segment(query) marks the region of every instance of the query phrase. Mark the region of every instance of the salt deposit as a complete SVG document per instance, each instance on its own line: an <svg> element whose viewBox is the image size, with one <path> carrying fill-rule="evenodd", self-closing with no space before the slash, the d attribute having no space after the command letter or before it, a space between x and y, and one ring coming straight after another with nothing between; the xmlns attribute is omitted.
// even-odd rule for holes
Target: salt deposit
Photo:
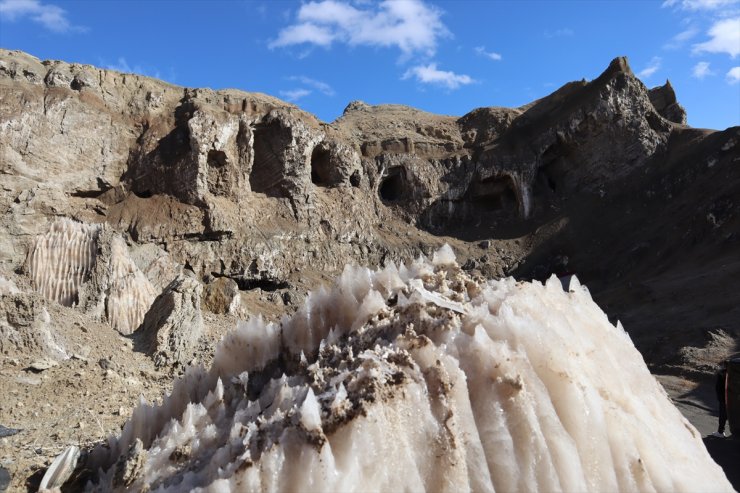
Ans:
<svg viewBox="0 0 740 493"><path fill-rule="evenodd" d="M79 287L89 276L95 264L96 252L95 242L101 226L85 224L68 219L60 219L52 224L46 235L40 235L29 252L29 273L35 289L48 299L56 301L65 306L71 306L77 302Z"/></svg>
<svg viewBox="0 0 740 493"><path fill-rule="evenodd" d="M471 278L459 269L448 246L429 260L422 258L407 266L390 266L376 272L360 267L346 267L334 286L311 293L302 309L276 326L255 318L241 324L220 343L211 369L190 368L160 405L139 405L119 436L93 451L84 468L98 472L93 483L101 490L156 491L531 491L733 491L720 468L711 460L696 430L676 410L619 324L615 328L575 278L567 293L555 277L544 285L504 279L490 282Z"/></svg>
<svg viewBox="0 0 740 493"><path fill-rule="evenodd" d="M139 269L130 257L127 246L121 238L116 236L111 239L111 252L109 264L109 276L110 282L106 304L106 315L111 326L123 334L130 334L139 327L156 296L155 289L147 278Z"/></svg>
<svg viewBox="0 0 740 493"><path fill-rule="evenodd" d="M112 327L124 334L129 334L139 327L156 296L156 290L148 279L139 269L131 258L126 244L122 238L103 226L81 223L64 218L54 222L47 233L38 237L30 251L27 264L35 289L48 299L56 301L65 306L77 305L80 301L80 294L85 289L92 312L106 319Z"/></svg>

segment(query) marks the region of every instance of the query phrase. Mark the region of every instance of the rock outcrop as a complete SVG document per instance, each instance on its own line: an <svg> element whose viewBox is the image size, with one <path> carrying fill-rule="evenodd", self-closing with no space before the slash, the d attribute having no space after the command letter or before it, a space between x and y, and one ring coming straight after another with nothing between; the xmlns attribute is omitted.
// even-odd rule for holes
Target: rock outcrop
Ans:
<svg viewBox="0 0 740 493"><path fill-rule="evenodd" d="M199 338L203 333L203 319L201 309L202 287L198 281L188 277L182 277L172 281L154 301L145 316L141 325L135 333L136 347L152 356L157 366L164 366L185 365L192 360L195 347Z"/></svg>
<svg viewBox="0 0 740 493"><path fill-rule="evenodd" d="M156 294L155 290L149 280L139 269L130 257L127 245L110 227L97 224L86 224L66 219L62 219L52 224L48 232L37 237L28 255L26 267L35 289L46 298L66 306L80 305L82 309L95 317L107 320L111 326L123 334L130 334L140 325Z"/></svg>
<svg viewBox="0 0 740 493"><path fill-rule="evenodd" d="M57 302L65 306L71 306L79 303L79 290L84 281L88 281L95 264L97 255L97 239L100 232L100 225L87 225L67 219L63 219L54 223L46 234L38 237L28 253L27 269L36 290L46 298Z"/></svg>
<svg viewBox="0 0 740 493"><path fill-rule="evenodd" d="M656 87L649 90L649 98L658 113L669 121L683 125L687 124L687 117L685 109L678 103L676 95L670 81L666 81L665 85Z"/></svg>
<svg viewBox="0 0 740 493"><path fill-rule="evenodd" d="M311 260L336 271L348 260L374 261L387 257L397 260L418 246L385 241L376 226L398 216L434 233L455 233L460 225L482 222L491 229L502 221L535 216L550 206L555 198L576 190L598 190L640 168L664 149L674 124L662 116L675 101L668 85L657 100L631 72L625 59L616 59L596 81L567 84L550 96L520 109L480 108L460 118L433 115L399 105L350 104L340 119L328 125L282 101L261 94L179 88L141 77L57 62L40 62L22 53L5 52L1 83L7 88L0 137L4 141L6 174L19 177L12 189L28 194L49 182L39 170L49 170L55 177L54 186L70 199L62 200L78 218L109 222L138 241L162 243L178 264L188 263L198 275L249 276L254 263L270 257L267 277L284 279ZM93 133L87 120L59 136L53 114L82 119L92 112L111 121ZM332 250L306 253L281 237L286 235L316 244L343 238ZM28 147L41 144L70 150L49 157ZM275 260L271 243L278 241L291 253ZM84 177L69 181L54 170L63 169ZM109 156L92 165L82 154ZM336 193L336 188L349 195L343 205ZM601 151L606 145L618 149L605 157ZM168 226L171 221L183 223L176 228ZM23 250L22 239L12 247Z"/></svg>

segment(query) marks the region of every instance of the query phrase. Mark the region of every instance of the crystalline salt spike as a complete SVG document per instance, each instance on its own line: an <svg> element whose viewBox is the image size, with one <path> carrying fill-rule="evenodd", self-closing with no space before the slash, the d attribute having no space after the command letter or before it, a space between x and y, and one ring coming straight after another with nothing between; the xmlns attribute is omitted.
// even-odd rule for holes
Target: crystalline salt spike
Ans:
<svg viewBox="0 0 740 493"><path fill-rule="evenodd" d="M309 388L305 398L301 407L301 424L308 430L321 429L321 424L320 407L312 389Z"/></svg>
<svg viewBox="0 0 740 493"><path fill-rule="evenodd" d="M219 345L211 371L187 372L160 406L137 409L119 438L95 450L86 468L105 471L95 479L97 489L110 489L114 465L136 439L145 444L147 477L129 486L133 491L170 483L180 490L201 489L288 491L300 486L316 491L518 491L693 491L698 490L733 491L720 468L711 460L696 430L681 417L619 325L614 327L584 289L568 294L540 284L501 279L478 285L478 297L460 304L425 286L443 286L446 278L475 283L453 263L436 268L424 259L398 271L404 283L395 306L383 304L382 316L368 318L357 327L347 327L346 320L354 321L366 300L353 295L378 285L380 272L366 276L361 269L350 269L340 281L276 329L265 330L265 323L242 324ZM166 445L187 436L194 444L189 462L176 469L156 467L168 460ZM332 326L343 323L349 347L337 340L336 351L317 353ZM202 405L220 377L224 383L224 406L207 413ZM245 372L258 372L250 388L259 402L250 402L232 378ZM237 447L226 441L236 421L247 429ZM189 425L181 429L167 424L173 418ZM307 365L289 364L303 352ZM291 358L281 359L280 348L289 348ZM290 378L271 379L289 369ZM245 451L254 462L244 467ZM273 348L266 357L256 348ZM360 287L352 285L355 273ZM269 375L259 373L269 365Z"/></svg>
<svg viewBox="0 0 740 493"><path fill-rule="evenodd" d="M435 266L440 266L453 265L456 261L456 257L453 250L448 244L445 244L433 254L432 263Z"/></svg>
<svg viewBox="0 0 740 493"><path fill-rule="evenodd" d="M78 460L81 452L77 446L69 446L63 453L56 457L44 475L39 486L39 491L50 490L60 488L71 475L75 469Z"/></svg>

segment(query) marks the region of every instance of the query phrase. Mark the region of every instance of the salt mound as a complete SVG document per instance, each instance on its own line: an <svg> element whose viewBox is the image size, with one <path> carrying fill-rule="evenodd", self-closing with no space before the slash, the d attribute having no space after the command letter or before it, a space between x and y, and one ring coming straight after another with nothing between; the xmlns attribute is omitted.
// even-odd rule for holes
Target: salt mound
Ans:
<svg viewBox="0 0 740 493"><path fill-rule="evenodd" d="M211 370L191 368L159 406L139 405L118 437L92 451L84 468L98 472L95 487L102 490L232 491L733 491L720 468L711 460L696 430L684 419L649 372L621 325L613 326L575 278L568 293L554 277L546 283L518 283L512 279L483 282L472 279L459 269L448 246L431 262L422 258L407 267L390 266L377 272L348 266L332 288L311 293L302 309L276 326L257 319L242 323L219 344Z"/></svg>

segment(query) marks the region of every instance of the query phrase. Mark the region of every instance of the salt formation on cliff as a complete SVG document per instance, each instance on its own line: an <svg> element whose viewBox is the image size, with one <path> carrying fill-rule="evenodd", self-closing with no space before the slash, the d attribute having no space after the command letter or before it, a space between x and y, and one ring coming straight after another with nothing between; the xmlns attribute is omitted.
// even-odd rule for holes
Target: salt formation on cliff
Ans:
<svg viewBox="0 0 740 493"><path fill-rule="evenodd" d="M94 484L101 490L232 491L733 491L720 468L711 460L696 430L680 414L654 379L623 329L612 324L575 279L566 293L554 277L546 283L518 283L511 278L484 282L460 271L448 246L428 261L422 258L407 266L391 266L376 272L349 265L333 287L312 293L302 309L276 326L251 318L221 341L211 369L191 368L159 406L139 405L119 437L92 451L84 468L99 472Z"/></svg>
<svg viewBox="0 0 740 493"><path fill-rule="evenodd" d="M125 242L107 226L86 224L64 218L54 222L47 233L38 237L30 251L27 261L28 270L36 290L46 298L66 306L81 305L86 310L106 319L112 327L124 334L130 334L141 324L156 295L154 287L132 260Z"/></svg>
<svg viewBox="0 0 740 493"><path fill-rule="evenodd" d="M124 334L130 334L140 326L156 295L155 289L146 277L139 269L130 257L127 246L121 238L116 236L111 240L111 252L109 264L109 273L110 285L106 305L106 315L112 327Z"/></svg>
<svg viewBox="0 0 740 493"><path fill-rule="evenodd" d="M100 225L89 225L66 219L62 219L53 223L46 234L39 236L30 251L28 260L29 272L36 290L48 299L56 301L65 306L71 306L77 303L80 285L88 278L95 264L96 252L96 240L100 230Z"/></svg>

